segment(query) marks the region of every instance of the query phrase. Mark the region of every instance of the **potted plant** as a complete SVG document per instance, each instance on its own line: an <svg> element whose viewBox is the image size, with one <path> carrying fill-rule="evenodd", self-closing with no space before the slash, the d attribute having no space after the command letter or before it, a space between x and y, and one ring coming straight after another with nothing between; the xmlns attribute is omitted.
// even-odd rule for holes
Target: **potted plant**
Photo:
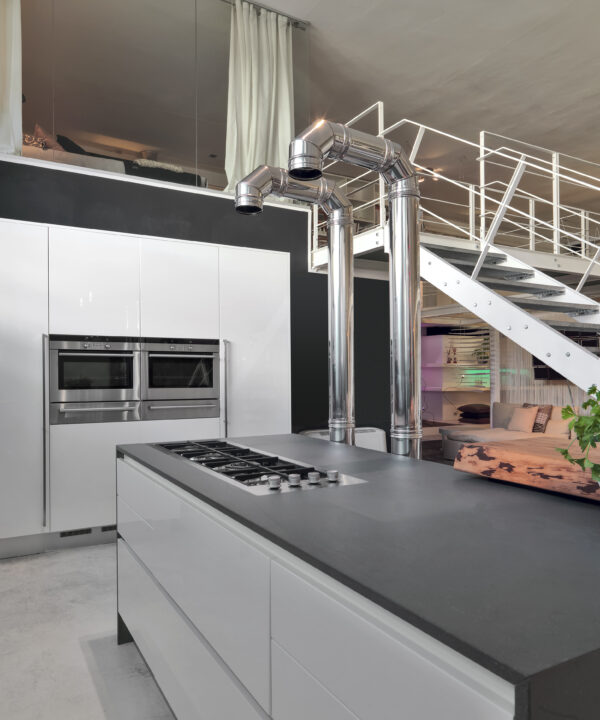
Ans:
<svg viewBox="0 0 600 720"><path fill-rule="evenodd" d="M600 442L600 391L594 383L588 390L589 397L582 405L582 409L590 412L585 415L578 415L570 404L561 410L563 419L570 419L569 428L573 436L571 442L567 448L557 448L563 457L571 463L580 466L582 470L590 469L593 480L600 483L600 463L593 462L589 457L590 450L597 447ZM576 440L584 456L576 459L570 453L571 446Z"/></svg>

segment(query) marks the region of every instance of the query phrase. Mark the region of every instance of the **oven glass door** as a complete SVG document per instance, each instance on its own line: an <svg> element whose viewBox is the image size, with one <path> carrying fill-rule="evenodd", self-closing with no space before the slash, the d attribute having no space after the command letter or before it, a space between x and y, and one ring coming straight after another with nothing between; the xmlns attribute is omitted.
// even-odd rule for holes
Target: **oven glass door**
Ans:
<svg viewBox="0 0 600 720"><path fill-rule="evenodd" d="M199 354L193 353L162 353L148 352L146 363L146 390L144 399L191 399L214 398L218 397L218 365L215 359L217 355L206 353Z"/></svg>
<svg viewBox="0 0 600 720"><path fill-rule="evenodd" d="M139 400L139 373L138 369L139 355L135 352L83 352L58 350L54 358L55 369L53 402L115 401L126 400Z"/></svg>

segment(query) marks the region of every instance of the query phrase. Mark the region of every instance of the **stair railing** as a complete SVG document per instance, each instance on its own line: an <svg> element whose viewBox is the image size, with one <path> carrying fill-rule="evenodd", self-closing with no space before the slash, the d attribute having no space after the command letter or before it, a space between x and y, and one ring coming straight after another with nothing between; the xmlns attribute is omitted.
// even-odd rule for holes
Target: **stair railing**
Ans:
<svg viewBox="0 0 600 720"><path fill-rule="evenodd" d="M375 115L378 135L385 136L403 134L401 141L419 172L421 181L441 182L442 193L432 193L430 183L421 191L422 229L442 235L458 235L478 244L482 251L478 265L483 264L487 252L492 245L497 244L532 250L549 247L554 254L564 253L590 259L579 280L578 290L584 287L592 273L600 275L600 246L590 238L600 236L600 213L560 202L561 192L571 187L600 194L600 164L561 154L527 143L484 131L480 133L479 142L474 142L405 118L386 127L384 121L384 104L379 100L351 119L347 124L355 125ZM372 234L374 229L379 239L377 244L383 244L386 221L386 198L384 185L379 176L367 170L340 183L351 198L373 189L373 197L354 205L354 213ZM424 140L429 136L461 146L475 157L465 180L449 177L441 171L427 166L427 156L423 151ZM319 218L315 209L313 219L313 235L310 249L312 258L320 246L319 235L324 233L326 221ZM515 174L518 168L519 176L507 201L504 196L513 181L490 177L491 171ZM547 180L551 183L551 197L544 197L537 186ZM331 174L340 173L340 161L333 161L324 169ZM361 212L372 208L372 219L361 218ZM569 167L579 162L588 172ZM355 234L356 246L360 247L361 230ZM526 179L538 192L524 188ZM465 203L457 199L457 194L465 192ZM490 147L497 139L502 142L496 147ZM526 205L526 211L517 205Z"/></svg>

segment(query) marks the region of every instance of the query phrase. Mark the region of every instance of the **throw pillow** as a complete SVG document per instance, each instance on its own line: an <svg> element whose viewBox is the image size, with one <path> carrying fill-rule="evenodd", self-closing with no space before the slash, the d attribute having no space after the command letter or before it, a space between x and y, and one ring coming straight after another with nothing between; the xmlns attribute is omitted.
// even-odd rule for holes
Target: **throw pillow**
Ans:
<svg viewBox="0 0 600 720"><path fill-rule="evenodd" d="M492 428L502 428L506 429L514 411L515 405L507 403L494 402L492 412Z"/></svg>
<svg viewBox="0 0 600 720"><path fill-rule="evenodd" d="M545 432L546 426L552 414L552 405L548 404L549 405L542 405L538 406L538 410L533 427L533 433L541 433ZM536 407L534 404L528 403L523 403L524 408Z"/></svg>
<svg viewBox="0 0 600 720"><path fill-rule="evenodd" d="M568 426L570 421L561 419L552 419L548 421L546 427L545 434L550 436L555 435L568 436L570 435L570 431Z"/></svg>
<svg viewBox="0 0 600 720"><path fill-rule="evenodd" d="M511 431L532 432L533 427L538 410L537 406L529 408L515 408L507 429Z"/></svg>

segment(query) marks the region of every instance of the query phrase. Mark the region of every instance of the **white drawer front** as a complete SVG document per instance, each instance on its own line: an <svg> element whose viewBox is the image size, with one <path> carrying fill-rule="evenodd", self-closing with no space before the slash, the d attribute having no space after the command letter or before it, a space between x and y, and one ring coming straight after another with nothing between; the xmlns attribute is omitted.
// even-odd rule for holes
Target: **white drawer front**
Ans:
<svg viewBox="0 0 600 720"><path fill-rule="evenodd" d="M396 720L400 717L412 720L431 720L438 717L447 720L513 720L511 703L469 685L451 672L452 668L440 666L419 652L411 644L385 632L378 626L347 607L337 599L273 561L272 566L272 638L326 687L329 691L362 720Z"/></svg>
<svg viewBox="0 0 600 720"><path fill-rule="evenodd" d="M228 671L132 554L122 540L118 542L119 580L119 611L178 720L221 720L228 718L239 720L266 720L267 717Z"/></svg>
<svg viewBox="0 0 600 720"><path fill-rule="evenodd" d="M118 464L118 499L125 502L123 526L119 523L119 531L169 594L264 708L270 710L269 660L270 656L269 603L270 564L268 557L205 514L195 504L186 501L161 484L160 480L119 459Z"/></svg>
<svg viewBox="0 0 600 720"><path fill-rule="evenodd" d="M327 690L301 667L289 654L273 642L272 647L272 720L358 720L356 716L345 707Z"/></svg>

